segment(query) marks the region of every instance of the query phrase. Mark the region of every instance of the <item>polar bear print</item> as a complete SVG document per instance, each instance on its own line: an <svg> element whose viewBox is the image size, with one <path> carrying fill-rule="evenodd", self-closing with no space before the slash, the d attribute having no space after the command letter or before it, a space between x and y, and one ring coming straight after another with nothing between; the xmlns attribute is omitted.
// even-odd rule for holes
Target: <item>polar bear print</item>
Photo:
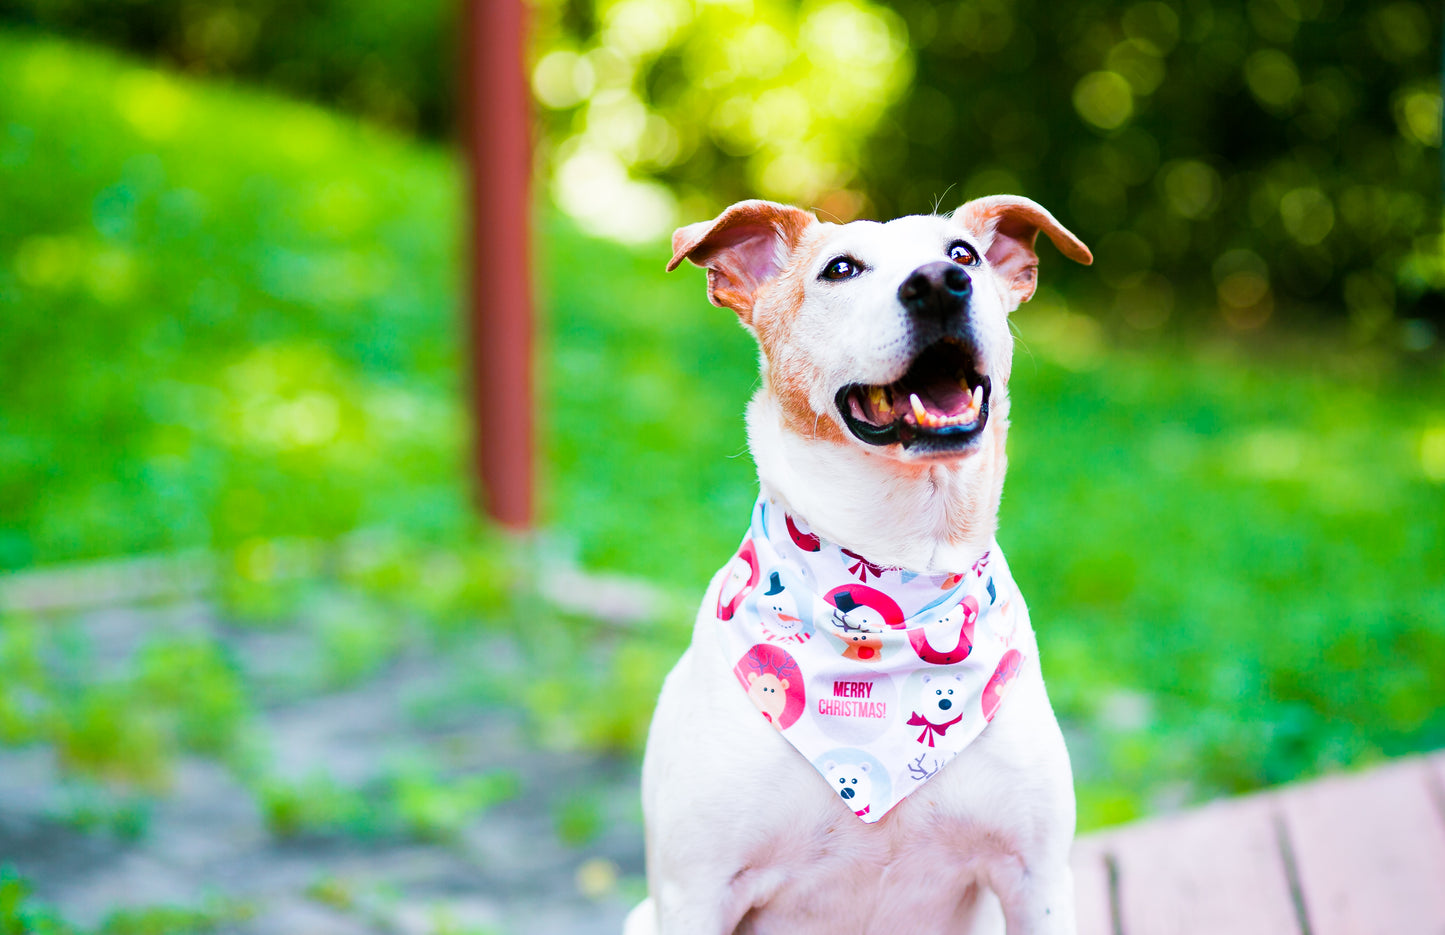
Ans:
<svg viewBox="0 0 1445 935"><path fill-rule="evenodd" d="M859 817L867 815L871 807L873 792L870 766L868 762L839 764L831 759L823 763L823 772L831 787Z"/></svg>
<svg viewBox="0 0 1445 935"><path fill-rule="evenodd" d="M962 721L966 692L964 680L960 675L931 673L924 676L917 701L911 717L906 723L911 726L918 726L923 728L916 741L931 747L937 746L937 739L945 737L949 728Z"/></svg>

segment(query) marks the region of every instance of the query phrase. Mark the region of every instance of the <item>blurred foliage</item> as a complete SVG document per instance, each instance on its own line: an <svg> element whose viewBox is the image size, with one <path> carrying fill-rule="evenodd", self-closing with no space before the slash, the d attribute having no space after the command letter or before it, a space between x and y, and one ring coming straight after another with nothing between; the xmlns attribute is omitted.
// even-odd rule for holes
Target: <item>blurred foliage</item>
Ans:
<svg viewBox="0 0 1445 935"><path fill-rule="evenodd" d="M554 823L559 839L574 847L582 847L591 844L602 834L606 827L606 818L602 804L594 793L585 791L571 796L560 803L554 812Z"/></svg>
<svg viewBox="0 0 1445 935"><path fill-rule="evenodd" d="M399 773L391 783L391 791L397 815L405 832L419 840L446 840L455 836L460 828L495 805L515 798L520 790L518 777L514 773L502 770L451 779L437 775L436 771L423 764L414 764Z"/></svg>
<svg viewBox="0 0 1445 935"><path fill-rule="evenodd" d="M8 309L0 367L10 378L0 409L0 568L204 544L234 550L226 588L275 601L282 591L246 585L270 580L291 559L277 543L284 537L333 537L359 528L398 529L413 539L454 540L473 526L459 392L454 251L459 180L449 160L307 107L221 90L207 91L168 75L74 52L50 40L28 43L0 34L0 84L11 88L0 143L0 294ZM541 235L542 288L553 317L545 371L550 475L546 506L563 538L557 548L638 572L694 580L708 573L711 555L621 555L639 515L678 541L697 535L694 515L674 509L682 500L703 504L713 528L748 509L741 425L722 429L701 414L729 411L754 379L746 337L722 321L693 314L657 315L697 295L685 278L656 276L660 259L580 238L553 215ZM385 533L377 533L366 576L417 575L437 602L486 601L499 584L450 559L422 567L392 555ZM633 290L624 306L607 302L583 270L609 269ZM337 658L339 682L380 648L355 645ZM696 471L679 472L670 452L681 442L699 454ZM603 384L631 403L601 415L596 387ZM618 445L637 455L626 465L617 460Z"/></svg>
<svg viewBox="0 0 1445 935"><path fill-rule="evenodd" d="M109 914L93 929L70 925L51 907L35 898L27 881L7 865L0 865L0 935L198 935L232 928L252 916L251 908L243 903L212 899L200 908L158 906L118 910Z"/></svg>
<svg viewBox="0 0 1445 935"><path fill-rule="evenodd" d="M667 232L675 218L672 192L682 197L689 220L735 198L763 196L814 204L833 214L849 216L864 208L864 195L844 187L855 180L868 140L891 107L906 95L913 67L905 22L881 5L850 1L797 3L790 0L750 0L744 3L694 3L687 0L604 0L600 2L547 4L539 9L542 52L533 72L533 89L547 113L548 136L556 141L554 192L559 203L591 230L626 239L648 239Z"/></svg>
<svg viewBox="0 0 1445 935"><path fill-rule="evenodd" d="M1066 270L1059 277L1099 315L1127 330L1156 331L1173 317L1217 323L1234 332L1254 331L1273 317L1287 324L1347 314L1355 338L1397 346L1419 338L1398 332L1394 315L1445 317L1445 305L1425 292L1440 289L1440 41L1445 22L1436 3L1349 4L1333 0L1250 0L1240 3L1114 1L1059 9L1029 0L945 4L899 3L918 55L910 98L875 135L859 176L884 213L922 210L938 192L958 181L964 198L1001 190L1025 192L1051 208L1097 252L1096 270ZM1416 252L1434 263L1430 272L1405 263Z"/></svg>
<svg viewBox="0 0 1445 935"><path fill-rule="evenodd" d="M280 535L335 535L363 526L395 522L443 536L471 526L470 506L456 476L464 458L454 328L453 239L437 235L455 225L455 175L441 153L412 151L389 137L304 107L276 107L271 101L224 90L198 96L197 87L163 73L80 56L51 41L28 43L0 34L0 84L9 89L0 135L0 301L8 308L0 364L9 381L0 403L0 567L210 543L229 547ZM248 555L257 572L270 558L263 549Z"/></svg>
<svg viewBox="0 0 1445 935"><path fill-rule="evenodd" d="M670 219L650 195L649 180L661 180L677 193L684 222L710 216L729 201L758 195L815 207L824 218L886 217L950 208L969 197L1003 191L1029 195L1049 208L1096 250L1096 270L1062 270L1057 278L1095 314L1127 332L1153 332L1175 321L1250 333L1274 319L1287 323L1346 316L1355 339L1393 346L1429 344L1445 316L1445 251L1439 238L1441 9L1426 3L1347 4L1336 0L1248 0L1238 3L1113 0L1060 8L1034 0L930 0L698 3L687 0L596 0L543 6L544 48L533 82L557 146L554 191L559 203L591 229L617 237L661 233ZM1396 316L1436 321L1399 327Z"/></svg>
<svg viewBox="0 0 1445 935"><path fill-rule="evenodd" d="M221 901L211 901L201 907L159 906L118 910L109 914L95 931L95 935L197 935L233 929L252 915L252 908L246 904Z"/></svg>
<svg viewBox="0 0 1445 935"><path fill-rule="evenodd" d="M127 0L121 4L86 0L0 0L0 20L102 42L156 59L170 68L199 76L242 78L302 96L322 100L392 127L438 133L450 126L455 108L453 93L456 56L454 17L459 5L449 0L348 0Z"/></svg>
<svg viewBox="0 0 1445 935"><path fill-rule="evenodd" d="M539 0L532 4L532 79L551 194L587 230L623 240L650 241L735 199L760 195L814 207L826 218L880 217L950 208L968 197L1002 191L1024 193L1046 205L1096 249L1097 268L1057 273L1094 314L1125 334L1204 326L1246 336L1269 324L1338 319L1357 342L1415 349L1430 345L1445 322L1445 248L1440 237L1441 7L1416 0L1354 5L1337 0L1101 0L1063 10L1032 0ZM164 0L0 0L0 20L112 42L198 74L244 76L345 107L392 126L446 134L453 118L458 5L449 2ZM310 398L291 400L291 430L271 428L292 441L346 416ZM296 348L287 357L250 362L273 373L273 391L286 398L287 372L328 364ZM40 249L33 263L44 269L76 244ZM113 255L94 262L124 267Z"/></svg>
<svg viewBox="0 0 1445 935"><path fill-rule="evenodd" d="M0 741L14 744L44 740L53 742L62 765L78 773L158 790L167 784L169 763L182 751L226 757L242 752L241 737L250 709L236 670L223 659L216 644L192 640L153 639L140 649L129 672L108 676L73 639L73 634L17 615L0 615Z"/></svg>
<svg viewBox="0 0 1445 935"><path fill-rule="evenodd" d="M8 864L0 864L0 935L74 935L75 930L62 921L54 911L33 897L29 883Z"/></svg>

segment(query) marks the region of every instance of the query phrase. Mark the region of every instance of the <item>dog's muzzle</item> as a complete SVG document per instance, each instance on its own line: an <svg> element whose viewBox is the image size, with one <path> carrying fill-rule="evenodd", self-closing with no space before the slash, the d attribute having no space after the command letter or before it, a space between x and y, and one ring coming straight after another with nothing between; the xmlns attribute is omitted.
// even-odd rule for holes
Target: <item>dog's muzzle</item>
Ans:
<svg viewBox="0 0 1445 935"><path fill-rule="evenodd" d="M846 426L857 439L874 446L896 445L924 455L963 453L980 437L988 417L991 384L970 333L969 321L972 280L966 268L955 262L938 261L918 267L904 279L897 291L898 300L913 321L915 334L927 340L930 335L935 339L920 351L902 377L887 385L848 384L837 392L835 402Z"/></svg>

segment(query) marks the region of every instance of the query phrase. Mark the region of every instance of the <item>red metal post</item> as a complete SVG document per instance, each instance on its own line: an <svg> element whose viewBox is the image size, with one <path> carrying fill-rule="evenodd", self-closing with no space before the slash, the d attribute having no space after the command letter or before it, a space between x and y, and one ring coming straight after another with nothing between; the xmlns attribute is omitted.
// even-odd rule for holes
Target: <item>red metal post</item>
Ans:
<svg viewBox="0 0 1445 935"><path fill-rule="evenodd" d="M468 279L474 449L485 508L498 523L517 529L529 528L533 519L533 462L532 323L529 208L531 155L529 93L524 64L525 36L524 0L466 0L464 6L462 124L469 173L470 249L464 254Z"/></svg>

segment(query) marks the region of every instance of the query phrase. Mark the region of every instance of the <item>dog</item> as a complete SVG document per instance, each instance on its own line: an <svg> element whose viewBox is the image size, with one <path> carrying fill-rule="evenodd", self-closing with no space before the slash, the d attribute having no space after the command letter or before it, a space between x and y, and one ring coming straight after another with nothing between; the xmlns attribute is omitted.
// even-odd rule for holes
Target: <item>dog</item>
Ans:
<svg viewBox="0 0 1445 935"><path fill-rule="evenodd" d="M1036 292L1039 232L1075 262L1092 263L1091 251L1041 206L1023 197L997 195L969 201L951 214L832 224L798 208L760 200L739 201L713 219L676 230L669 272L686 260L706 269L709 300L734 311L760 346L761 385L747 408L747 432L761 487L753 525L737 556L714 579L699 611L690 646L664 682L651 726L641 773L649 894L627 917L625 935L800 935L960 933L1004 925L1009 935L1063 935L1074 931L1070 848L1076 819L1069 756L1046 694L1027 616L994 539L1005 468L1013 340L1008 315ZM728 630L785 580L809 580L815 625L839 637L740 650L751 639ZM933 599L907 608L887 588ZM849 658L791 654L838 653L839 641L855 649ZM790 579L770 577L769 561L789 569ZM848 635L870 637L862 655ZM825 592L828 575L849 582ZM763 681L775 692L750 700Z"/></svg>

